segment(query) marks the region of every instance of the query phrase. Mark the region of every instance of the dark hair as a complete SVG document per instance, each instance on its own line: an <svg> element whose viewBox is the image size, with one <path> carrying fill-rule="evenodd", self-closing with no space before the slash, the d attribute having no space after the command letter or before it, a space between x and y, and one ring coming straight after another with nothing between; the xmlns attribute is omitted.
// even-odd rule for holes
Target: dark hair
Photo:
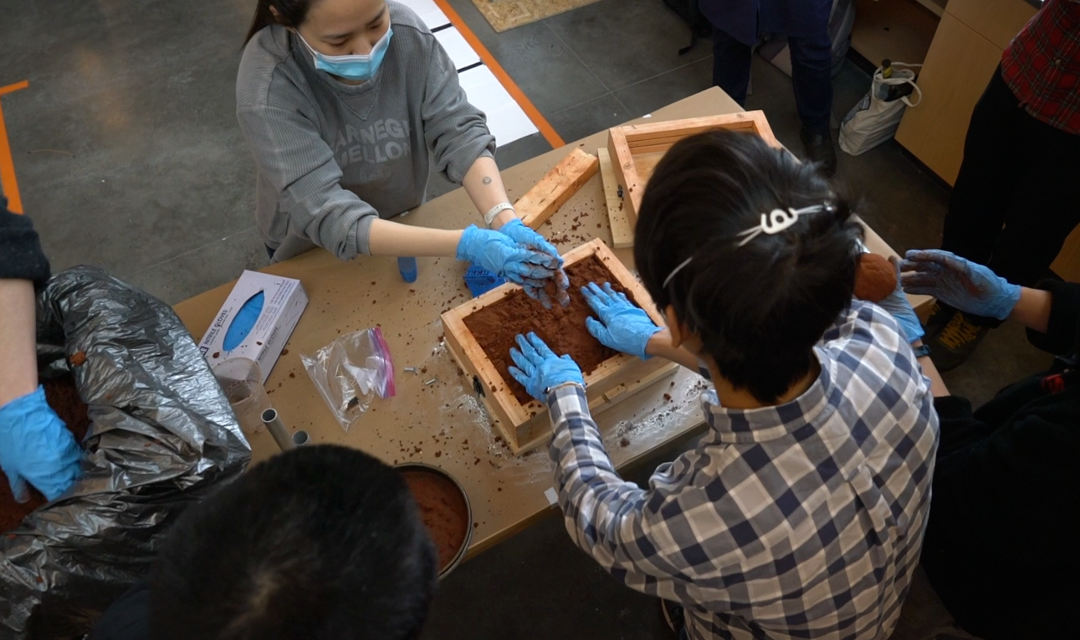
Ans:
<svg viewBox="0 0 1080 640"><path fill-rule="evenodd" d="M155 639L211 640L341 639L376 640L419 638L437 583L437 554L402 475L370 455L344 447L326 445L299 448L261 463L199 505L189 507L170 532L151 571L151 632Z"/></svg>
<svg viewBox="0 0 1080 640"><path fill-rule="evenodd" d="M255 14L248 32L244 41L245 45L257 33L266 26L273 24L280 24L286 27L296 28L303 23L311 6L319 0L258 0ZM271 12L271 5L278 14L277 19Z"/></svg>
<svg viewBox="0 0 1080 640"><path fill-rule="evenodd" d="M691 136L673 145L657 166L646 187L636 228L634 256L643 282L660 310L673 305L679 320L702 339L705 351L714 358L721 374L737 388L746 389L760 402L772 403L812 368L812 347L851 301L857 262L856 241L862 228L850 218L849 206L810 165L801 164L788 152L770 147L756 134L719 130ZM762 213L827 203L824 212L801 216L793 227L773 235L761 234L741 247L739 233L761 224ZM663 287L664 280L687 258L693 259Z"/></svg>

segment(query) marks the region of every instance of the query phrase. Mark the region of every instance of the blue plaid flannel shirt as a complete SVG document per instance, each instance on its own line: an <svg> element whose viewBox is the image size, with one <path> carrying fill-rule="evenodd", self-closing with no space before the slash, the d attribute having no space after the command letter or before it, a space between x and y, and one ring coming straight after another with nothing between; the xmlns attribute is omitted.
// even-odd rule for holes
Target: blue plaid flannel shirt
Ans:
<svg viewBox="0 0 1080 640"><path fill-rule="evenodd" d="M928 510L938 427L929 384L893 317L877 306L855 301L814 348L821 365L821 375L802 396L784 405L751 410L725 410L712 389L703 394L704 411L711 430L694 449L657 468L646 490L621 479L614 469L580 387L572 385L553 388L548 398L555 433L550 449L565 524L573 539L611 574L637 590L684 604L688 634L693 638L787 638L886 639L894 629L919 556Z"/></svg>

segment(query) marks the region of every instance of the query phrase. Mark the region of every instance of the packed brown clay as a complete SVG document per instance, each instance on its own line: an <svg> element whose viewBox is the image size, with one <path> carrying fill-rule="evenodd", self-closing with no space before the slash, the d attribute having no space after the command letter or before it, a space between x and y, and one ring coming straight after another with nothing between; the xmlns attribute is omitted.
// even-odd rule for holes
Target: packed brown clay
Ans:
<svg viewBox="0 0 1080 640"><path fill-rule="evenodd" d="M604 346L589 333L584 320L594 314L579 289L590 282L611 284L613 289L632 297L629 291L619 285L603 262L594 255L565 267L570 281L569 295L571 303L567 308L554 303L551 309L546 309L519 289L499 301L464 318L465 324L508 385L510 390L519 402L526 404L531 398L525 388L512 378L508 370L513 363L510 356L510 348L516 346L515 336L533 331L558 355L569 354L585 374L590 373L606 360L617 355L617 352Z"/></svg>
<svg viewBox="0 0 1080 640"><path fill-rule="evenodd" d="M857 298L871 302L879 302L887 297L895 290L897 283L895 267L885 258L877 254L865 253L861 255L856 275L854 294Z"/></svg>
<svg viewBox="0 0 1080 640"><path fill-rule="evenodd" d="M43 382L47 402L65 423L80 445L88 430L90 423L87 406L81 401L72 376L64 377ZM47 502L46 498L29 484L30 499L26 503L20 504L16 502L10 490L7 477L0 470L0 532L9 531L17 527L24 517Z"/></svg>
<svg viewBox="0 0 1080 640"><path fill-rule="evenodd" d="M420 510L422 519L438 551L440 572L449 565L463 545L470 526L468 508L460 490L452 481L434 472L417 469L401 471Z"/></svg>

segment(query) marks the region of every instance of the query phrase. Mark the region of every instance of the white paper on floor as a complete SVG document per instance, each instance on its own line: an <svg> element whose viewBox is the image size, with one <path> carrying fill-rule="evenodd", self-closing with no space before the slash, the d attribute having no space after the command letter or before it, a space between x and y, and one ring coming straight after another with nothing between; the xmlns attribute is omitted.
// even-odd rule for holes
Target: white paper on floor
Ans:
<svg viewBox="0 0 1080 640"><path fill-rule="evenodd" d="M537 132L537 128L494 75L488 67L482 65L460 73L459 80L471 103L486 113L488 126L491 132L495 136L497 145L502 146Z"/></svg>
<svg viewBox="0 0 1080 640"><path fill-rule="evenodd" d="M430 29L435 29L446 24L450 24L450 20L443 12L433 0L399 0L405 5L412 9L428 27Z"/></svg>
<svg viewBox="0 0 1080 640"><path fill-rule="evenodd" d="M483 111L487 117L487 124L500 147L523 137L536 133L538 129L486 65L480 65L460 72L459 80L471 103ZM455 26L436 30L435 35L458 69L464 69L481 61L479 54L471 47ZM433 0L399 0L414 11L429 28L434 30L449 24L450 20Z"/></svg>
<svg viewBox="0 0 1080 640"><path fill-rule="evenodd" d="M436 38L445 50L453 62L456 69L461 70L481 62L480 56L469 44L457 29L452 26L435 33Z"/></svg>

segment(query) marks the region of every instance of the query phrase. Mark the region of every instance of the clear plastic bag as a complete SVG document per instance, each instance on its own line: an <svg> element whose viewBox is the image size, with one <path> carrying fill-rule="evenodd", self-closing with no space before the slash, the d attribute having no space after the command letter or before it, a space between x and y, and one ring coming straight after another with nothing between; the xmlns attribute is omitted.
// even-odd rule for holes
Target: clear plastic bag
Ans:
<svg viewBox="0 0 1080 640"><path fill-rule="evenodd" d="M378 326L342 336L319 350L313 355L301 354L301 359L307 372L339 423L346 432L357 422L370 405L375 394L384 399L393 397L396 393L393 363L389 348Z"/></svg>

